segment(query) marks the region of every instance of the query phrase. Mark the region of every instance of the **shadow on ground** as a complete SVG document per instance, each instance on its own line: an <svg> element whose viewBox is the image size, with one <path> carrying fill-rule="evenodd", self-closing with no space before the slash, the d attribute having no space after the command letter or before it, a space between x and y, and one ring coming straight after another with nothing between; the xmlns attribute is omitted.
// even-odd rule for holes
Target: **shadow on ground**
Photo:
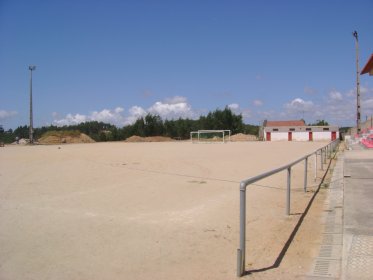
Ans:
<svg viewBox="0 0 373 280"><path fill-rule="evenodd" d="M279 267L287 251L291 245L297 233L303 222L305 217L307 216L308 212L312 205L312 204L325 180L327 174L330 168L331 163L334 158L335 158L336 152L333 157L330 160L327 168L319 184L317 189L308 203L303 213L294 213L289 215L297 215L301 214L300 218L297 223L286 242L273 264L270 266L256 269L246 270L243 275L244 276L269 270L274 269Z"/></svg>

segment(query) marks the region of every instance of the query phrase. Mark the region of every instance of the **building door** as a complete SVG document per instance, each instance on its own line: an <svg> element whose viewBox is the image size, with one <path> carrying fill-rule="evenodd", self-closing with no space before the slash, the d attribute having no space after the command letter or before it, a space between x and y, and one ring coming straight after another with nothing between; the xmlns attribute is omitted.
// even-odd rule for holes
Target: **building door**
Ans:
<svg viewBox="0 0 373 280"><path fill-rule="evenodd" d="M271 132L266 132L266 141L271 141Z"/></svg>
<svg viewBox="0 0 373 280"><path fill-rule="evenodd" d="M292 132L288 132L288 141L292 141Z"/></svg>
<svg viewBox="0 0 373 280"><path fill-rule="evenodd" d="M331 139L332 141L336 140L336 133L334 130L331 134Z"/></svg>
<svg viewBox="0 0 373 280"><path fill-rule="evenodd" d="M309 141L313 141L313 132L309 132Z"/></svg>

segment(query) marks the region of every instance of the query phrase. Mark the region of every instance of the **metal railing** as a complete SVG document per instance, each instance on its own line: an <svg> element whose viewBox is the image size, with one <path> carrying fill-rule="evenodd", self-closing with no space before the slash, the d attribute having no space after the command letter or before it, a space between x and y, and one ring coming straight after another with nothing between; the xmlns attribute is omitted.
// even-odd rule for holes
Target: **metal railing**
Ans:
<svg viewBox="0 0 373 280"><path fill-rule="evenodd" d="M332 153L336 150L339 140L334 140L325 146L291 163L256 176L249 178L240 182L240 239L239 249L237 249L237 276L240 277L244 275L245 269L246 236L246 192L247 186L272 175L287 169L287 178L286 201L286 215L290 215L291 183L291 168L295 165L304 160L304 192L308 191L307 190L308 164L308 158L315 155L314 169L315 171L315 181L317 177L318 155L319 153L320 157L320 169L323 170L323 165L327 162L327 158L331 158Z"/></svg>

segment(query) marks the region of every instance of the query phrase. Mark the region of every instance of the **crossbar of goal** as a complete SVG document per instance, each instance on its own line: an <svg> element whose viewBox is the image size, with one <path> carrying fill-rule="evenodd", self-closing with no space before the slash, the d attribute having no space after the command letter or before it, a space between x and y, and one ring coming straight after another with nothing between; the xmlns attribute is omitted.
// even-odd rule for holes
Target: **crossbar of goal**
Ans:
<svg viewBox="0 0 373 280"><path fill-rule="evenodd" d="M197 130L199 131L194 131L190 132L191 142L194 143L193 138L194 140L193 136L197 135L197 141L200 142L201 142L201 135L206 134L217 133L221 133L222 135L222 143L227 143L225 142L232 140L230 139L231 135L231 130ZM211 141L206 141L209 142L213 142ZM228 140L227 138L228 135ZM205 140L204 142L206 142Z"/></svg>

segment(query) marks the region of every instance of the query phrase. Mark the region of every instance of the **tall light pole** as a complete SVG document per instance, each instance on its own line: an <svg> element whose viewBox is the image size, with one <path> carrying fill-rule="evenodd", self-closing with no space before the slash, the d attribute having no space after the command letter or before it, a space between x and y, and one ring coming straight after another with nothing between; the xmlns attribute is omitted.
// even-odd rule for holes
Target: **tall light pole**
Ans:
<svg viewBox="0 0 373 280"><path fill-rule="evenodd" d="M33 134L33 114L32 97L32 70L33 72L36 68L36 66L32 65L29 66L30 74L30 121L29 132L30 144L32 144L34 143Z"/></svg>
<svg viewBox="0 0 373 280"><path fill-rule="evenodd" d="M355 32L354 30L353 35L355 38L356 57L356 71L357 79L356 77L357 97L357 118L356 122L357 126L357 134L360 134L361 130L361 126L360 121L361 116L360 99L360 86L359 73L360 75L359 66L359 61L358 42L358 34L356 30Z"/></svg>

